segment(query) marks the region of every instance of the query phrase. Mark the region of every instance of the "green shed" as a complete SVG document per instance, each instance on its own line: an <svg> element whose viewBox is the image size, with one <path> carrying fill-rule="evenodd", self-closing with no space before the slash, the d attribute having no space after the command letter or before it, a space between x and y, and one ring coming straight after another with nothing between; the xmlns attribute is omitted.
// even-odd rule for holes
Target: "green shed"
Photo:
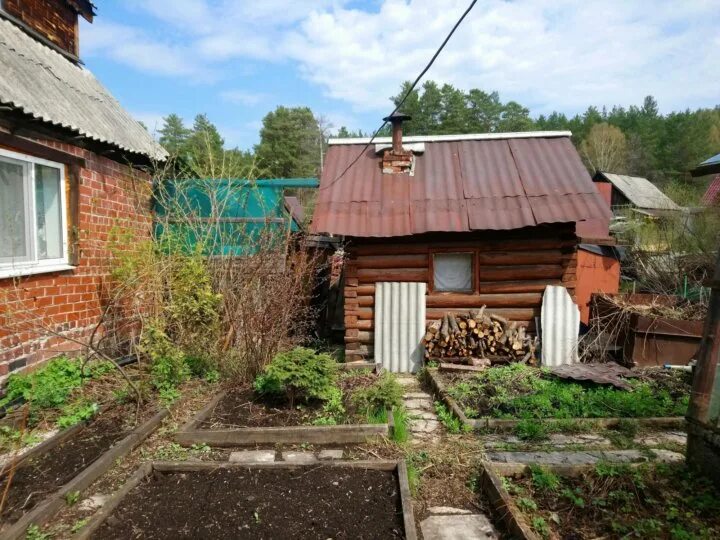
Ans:
<svg viewBox="0 0 720 540"><path fill-rule="evenodd" d="M318 180L314 178L294 178L290 179L199 179L163 180L155 185L154 205L156 218L156 233L160 238L172 232L171 238L184 244L189 249L201 244L209 255L238 256L254 253L261 238L268 237L280 238L287 234L300 231L303 226L302 207L296 197L285 196L285 189L313 189L318 187Z"/></svg>

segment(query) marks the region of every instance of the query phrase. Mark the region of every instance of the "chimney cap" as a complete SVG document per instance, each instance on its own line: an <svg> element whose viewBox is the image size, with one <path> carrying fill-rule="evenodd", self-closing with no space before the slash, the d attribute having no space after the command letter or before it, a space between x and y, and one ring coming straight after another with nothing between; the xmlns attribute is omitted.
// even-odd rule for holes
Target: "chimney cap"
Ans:
<svg viewBox="0 0 720 540"><path fill-rule="evenodd" d="M393 124L413 119L411 115L406 114L399 111L395 111L395 112L388 116L382 119L386 122L389 122Z"/></svg>

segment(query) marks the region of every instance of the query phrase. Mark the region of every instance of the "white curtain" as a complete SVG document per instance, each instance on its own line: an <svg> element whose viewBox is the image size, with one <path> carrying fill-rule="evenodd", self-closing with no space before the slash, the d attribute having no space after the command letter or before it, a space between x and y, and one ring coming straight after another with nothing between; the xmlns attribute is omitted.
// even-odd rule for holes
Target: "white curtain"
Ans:
<svg viewBox="0 0 720 540"><path fill-rule="evenodd" d="M473 291L472 278L472 254L466 253L449 253L447 254L435 254L433 262L434 274L434 290L441 291Z"/></svg>
<svg viewBox="0 0 720 540"><path fill-rule="evenodd" d="M27 258L29 254L26 214L26 204L24 178L24 166L18 162L1 160L0 165L0 259L6 262L11 262L18 259L22 260Z"/></svg>

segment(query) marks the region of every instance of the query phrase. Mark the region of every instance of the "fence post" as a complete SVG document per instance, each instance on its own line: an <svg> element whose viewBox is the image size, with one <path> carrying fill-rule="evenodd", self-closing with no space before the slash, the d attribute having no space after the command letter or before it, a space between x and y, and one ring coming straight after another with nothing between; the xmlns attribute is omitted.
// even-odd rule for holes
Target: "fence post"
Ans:
<svg viewBox="0 0 720 540"><path fill-rule="evenodd" d="M705 324L703 339L698 354L690 405L688 412L688 439L687 460L688 464L705 474L720 487L720 427L718 423L720 415L720 380L718 366L720 359L720 249L715 270L710 286L711 292L707 317Z"/></svg>

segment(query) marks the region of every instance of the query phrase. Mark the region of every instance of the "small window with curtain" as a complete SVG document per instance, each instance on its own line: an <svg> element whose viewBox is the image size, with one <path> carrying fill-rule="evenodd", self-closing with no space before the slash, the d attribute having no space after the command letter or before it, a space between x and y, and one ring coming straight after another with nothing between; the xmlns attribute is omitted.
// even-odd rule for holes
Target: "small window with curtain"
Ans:
<svg viewBox="0 0 720 540"><path fill-rule="evenodd" d="M60 164L0 149L0 278L68 268L64 166Z"/></svg>
<svg viewBox="0 0 720 540"><path fill-rule="evenodd" d="M435 253L433 256L433 291L440 292L451 292L472 293L474 290L473 253Z"/></svg>

